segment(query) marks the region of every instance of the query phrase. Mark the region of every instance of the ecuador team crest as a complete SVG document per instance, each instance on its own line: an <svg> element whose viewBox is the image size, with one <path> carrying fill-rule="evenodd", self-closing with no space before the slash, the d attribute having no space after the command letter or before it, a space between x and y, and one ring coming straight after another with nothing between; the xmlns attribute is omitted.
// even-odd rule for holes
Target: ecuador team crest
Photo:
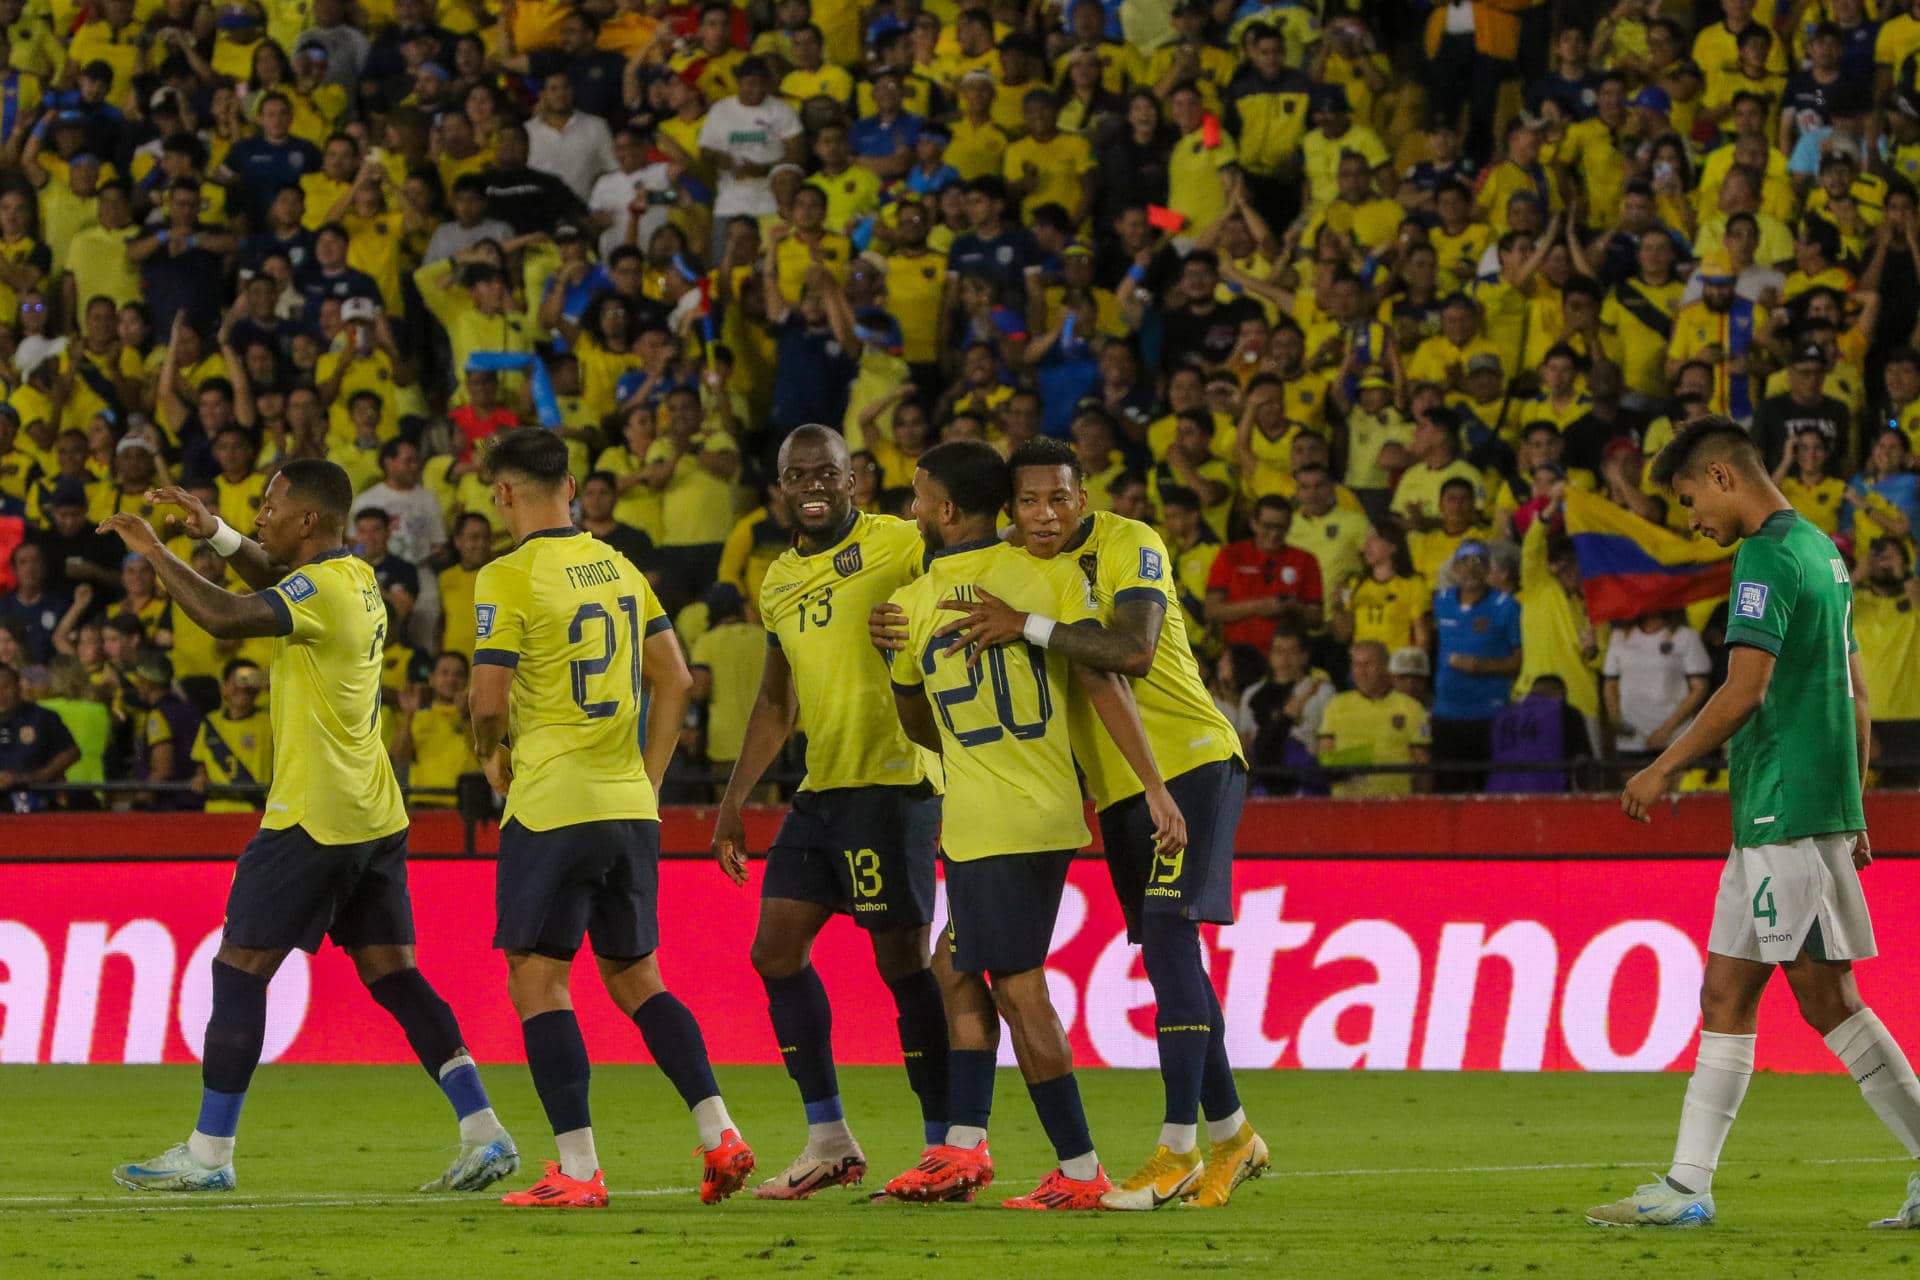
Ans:
<svg viewBox="0 0 1920 1280"><path fill-rule="evenodd" d="M836 554L832 563L837 573L844 577L851 576L859 571L863 565L861 546L857 541Z"/></svg>

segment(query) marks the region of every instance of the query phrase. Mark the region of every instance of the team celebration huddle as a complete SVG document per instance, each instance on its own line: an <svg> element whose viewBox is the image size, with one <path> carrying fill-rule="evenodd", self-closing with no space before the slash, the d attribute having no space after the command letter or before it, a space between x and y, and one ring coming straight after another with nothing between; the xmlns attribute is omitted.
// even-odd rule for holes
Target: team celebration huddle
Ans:
<svg viewBox="0 0 1920 1280"><path fill-rule="evenodd" d="M1039 1211L1224 1206L1272 1157L1238 1101L1220 1003L1202 960L1200 923L1231 923L1232 848L1246 780L1238 738L1205 691L1169 584L1167 547L1147 524L1089 508L1075 450L1041 438L1003 455L982 442L950 441L925 451L914 473L913 522L858 510L846 442L832 428L805 425L779 447L776 486L795 532L761 585L769 657L712 835L719 867L739 885L749 878L742 807L796 726L805 724L807 776L768 851L751 962L765 985L772 1032L803 1105L806 1145L755 1197L793 1200L864 1182L869 1160L846 1121L832 1056L832 1000L809 960L813 939L840 913L866 932L898 1013L901 1058L924 1120L927 1149L874 1198L915 1202L971 1201L995 1180L989 1139L1001 1021L1058 1167L1004 1207ZM610 1196L591 1128L588 1053L571 1005L571 960L590 941L604 987L687 1105L699 1131L704 1204L745 1188L757 1159L730 1118L695 1018L659 975L659 788L692 680L669 619L630 560L574 526L566 446L555 432L518 427L491 440L484 468L515 545L479 575L471 712L475 751L504 802L493 936L559 1157L507 1206L606 1207ZM1920 1159L1920 1084L1906 1056L1857 993L1850 967L1876 947L1858 873L1872 861L1860 800L1869 706L1851 626L1852 586L1830 540L1792 512L1740 426L1710 415L1684 427L1653 468L1702 535L1737 550L1728 681L1622 795L1628 816L1648 821L1677 774L1705 753L1730 745L1735 835L1714 915L1702 1001L1706 1022L1670 1174L1586 1215L1596 1225L1685 1227L1713 1222L1713 1171L1753 1071L1757 1005L1776 965L1881 1122ZM120 513L103 524L152 561L179 607L217 636L273 636L277 767L263 825L238 865L214 970L199 1116L189 1140L112 1175L130 1190L231 1191L238 1119L264 1038L266 984L290 949L340 945L456 1111L461 1152L425 1190L479 1190L516 1172L520 1153L493 1111L452 1011L415 968L404 808L376 734L382 616L371 570L343 546L351 486L331 462L292 462L272 479L250 540L179 489L153 495L195 537L207 539L254 593L228 593L173 556L141 517ZM1153 991L1165 1113L1152 1155L1116 1184L1098 1157L1043 968L1070 863L1089 839L1082 783L1099 822L1112 884ZM1896 1215L1875 1225L1920 1226L1920 1172ZM948 918L935 933L936 861L944 866Z"/></svg>

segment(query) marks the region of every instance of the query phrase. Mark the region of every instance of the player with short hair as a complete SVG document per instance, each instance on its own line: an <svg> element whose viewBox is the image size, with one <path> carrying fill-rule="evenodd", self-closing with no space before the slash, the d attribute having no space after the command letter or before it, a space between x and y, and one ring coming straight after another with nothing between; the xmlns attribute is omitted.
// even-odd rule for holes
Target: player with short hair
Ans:
<svg viewBox="0 0 1920 1280"><path fill-rule="evenodd" d="M807 1146L786 1170L755 1190L759 1198L800 1199L832 1186L855 1186L865 1175L867 1160L845 1121L832 1052L832 1011L826 990L811 962L811 943L835 913L848 914L870 936L877 970L893 996L907 1080L919 1097L929 1146L947 1132L947 1030L940 989L928 962L941 805L922 751L908 740L893 709L886 661L868 642L868 612L919 574L926 548L914 523L854 508L853 471L841 433L822 426L801 426L785 439L778 454L776 485L795 529L794 545L770 565L759 594L768 647L761 685L715 824L713 847L722 869L739 885L746 881L746 837L739 811L800 720L807 727L807 774L769 850L751 959L767 991L769 1017L787 1069L799 1089L808 1123Z"/></svg>
<svg viewBox="0 0 1920 1280"><path fill-rule="evenodd" d="M144 518L118 513L101 524L151 563L175 606L216 639L276 637L271 664L272 780L261 825L235 867L221 945L212 962L212 1006L202 1054L203 1101L191 1138L151 1160L114 1169L114 1180L134 1190L226 1191L237 1185L232 1160L239 1115L264 1042L269 980L294 946L313 954L327 936L347 952L369 993L399 1023L416 1055L453 1105L461 1128L461 1153L426 1190L479 1190L517 1170L519 1153L495 1116L451 1009L415 967L414 927L407 882L407 813L380 735L381 675L387 613L373 570L344 544L353 491L345 471L329 461L302 458L285 464L268 484L256 517L257 542L231 529L190 492L170 487L148 492L147 501L185 513L171 524L211 545L255 592L237 595L207 580L167 549Z"/></svg>
<svg viewBox="0 0 1920 1280"><path fill-rule="evenodd" d="M1000 1017L1006 1017L1031 1098L1061 1164L1031 1193L1005 1202L1010 1209L1096 1209L1111 1186L1094 1150L1072 1068L1072 1051L1050 998L1044 964L1074 851L1089 841L1067 723L1070 698L1085 695L1145 786L1157 847L1172 855L1185 846L1185 820L1159 777L1125 680L1070 663L1038 641L959 653L934 633L947 619L945 601L972 599L983 586L1015 606L1051 616L1064 626L1098 625L1092 592L1072 562L1043 563L1000 541L995 527L1009 496L1008 470L996 451L984 443L953 441L923 454L914 480L916 517L932 554L925 574L892 597L905 615L907 644L890 662L897 710L910 739L943 754L948 813L966 815L942 830L949 912L948 936L936 955L951 1040L948 1130L943 1141L887 1186L888 1195L909 1200L940 1200L988 1185L994 1175L987 1141Z"/></svg>
<svg viewBox="0 0 1920 1280"><path fill-rule="evenodd" d="M1631 818L1646 822L1677 776L1697 759L1727 743L1734 835L1714 911L1702 988L1703 1031L1670 1172L1626 1198L1587 1210L1588 1222L1608 1226L1705 1226L1715 1218L1712 1174L1753 1072L1758 1005L1776 966L1783 969L1803 1015L1859 1084L1864 1099L1913 1157L1920 1158L1920 1083L1901 1048L1858 994L1851 962L1876 955L1875 938L1857 873L1872 862L1861 797L1870 737L1868 698L1852 628L1852 589L1847 563L1829 538L1794 510L1769 475L1750 436L1730 418L1714 414L1686 425L1657 458L1652 475L1690 511L1690 526L1724 547L1737 543L1727 629L1729 674L1684 733L1627 783L1621 805ZM1920 1228L1920 1173L1915 1173L1897 1215L1873 1225Z"/></svg>
<svg viewBox="0 0 1920 1280"><path fill-rule="evenodd" d="M506 953L509 995L520 1018L531 1074L556 1137L559 1156L531 1188L502 1197L509 1206L600 1208L609 1200L594 1144L588 1100L590 1065L570 998L569 972L583 937L590 934L602 981L617 1007L638 1026L652 1056L694 1114L704 1161L701 1202L714 1203L736 1192L753 1169L754 1157L727 1113L694 1015L664 985L658 969L658 788L677 743L692 681L671 625L644 577L628 559L570 522L574 490L564 438L542 428L519 428L496 435L484 461L495 503L516 540L513 550L486 564L475 581L476 642L470 703L476 752L494 788L507 797L500 836L494 945Z"/></svg>
<svg viewBox="0 0 1920 1280"><path fill-rule="evenodd" d="M1045 633L1047 646L1080 665L1130 677L1148 744L1189 827L1184 850L1157 851L1142 784L1083 702L1070 710L1074 749L1099 818L1110 874L1132 941L1142 945L1144 967L1158 1003L1156 1034L1165 1094L1164 1122L1157 1148L1136 1172L1102 1199L1109 1209L1151 1210L1183 1201L1205 1207L1223 1207L1239 1184L1266 1171L1270 1155L1241 1108L1226 1050L1223 1012L1202 960L1198 923L1231 924L1233 843L1244 798L1246 767L1236 732L1213 703L1189 646L1165 546L1150 526L1107 512L1089 513L1078 453L1063 441L1038 436L1011 452L1013 540L1038 559L1074 563L1093 589L1103 627L1059 628L1042 615L1019 611L981 587L963 617L938 629L954 647L1013 644ZM1211 1149L1205 1162L1198 1151L1198 1118L1204 1103Z"/></svg>

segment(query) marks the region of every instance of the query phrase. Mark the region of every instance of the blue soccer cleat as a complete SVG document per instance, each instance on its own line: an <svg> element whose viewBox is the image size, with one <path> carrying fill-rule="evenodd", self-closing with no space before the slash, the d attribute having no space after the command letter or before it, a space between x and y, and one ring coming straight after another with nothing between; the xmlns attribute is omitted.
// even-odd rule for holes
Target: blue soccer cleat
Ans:
<svg viewBox="0 0 1920 1280"><path fill-rule="evenodd" d="M135 1191L206 1192L225 1192L234 1190L237 1184L235 1172L230 1162L215 1168L204 1166L193 1158L186 1143L181 1142L148 1161L117 1166L112 1172L112 1179L122 1187Z"/></svg>
<svg viewBox="0 0 1920 1280"><path fill-rule="evenodd" d="M1586 1222L1595 1226L1695 1228L1709 1226L1715 1219L1715 1206L1711 1195L1680 1191L1664 1178L1657 1178L1654 1182L1638 1187L1632 1196L1586 1210Z"/></svg>

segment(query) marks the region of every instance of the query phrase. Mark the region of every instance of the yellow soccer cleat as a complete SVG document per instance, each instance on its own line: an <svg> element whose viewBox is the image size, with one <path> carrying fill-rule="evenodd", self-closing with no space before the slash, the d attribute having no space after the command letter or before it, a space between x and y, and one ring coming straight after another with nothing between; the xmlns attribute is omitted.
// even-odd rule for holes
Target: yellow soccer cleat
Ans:
<svg viewBox="0 0 1920 1280"><path fill-rule="evenodd" d="M1206 1169L1196 1149L1177 1154L1162 1144L1138 1170L1119 1185L1100 1197L1101 1207L1112 1210L1150 1211L1178 1203L1199 1185Z"/></svg>
<svg viewBox="0 0 1920 1280"><path fill-rule="evenodd" d="M1249 1123L1243 1123L1237 1133L1227 1141L1212 1143L1204 1174L1199 1180L1187 1202L1188 1207L1209 1208L1225 1207L1237 1187L1250 1178L1257 1178L1267 1171L1271 1160L1267 1146Z"/></svg>

